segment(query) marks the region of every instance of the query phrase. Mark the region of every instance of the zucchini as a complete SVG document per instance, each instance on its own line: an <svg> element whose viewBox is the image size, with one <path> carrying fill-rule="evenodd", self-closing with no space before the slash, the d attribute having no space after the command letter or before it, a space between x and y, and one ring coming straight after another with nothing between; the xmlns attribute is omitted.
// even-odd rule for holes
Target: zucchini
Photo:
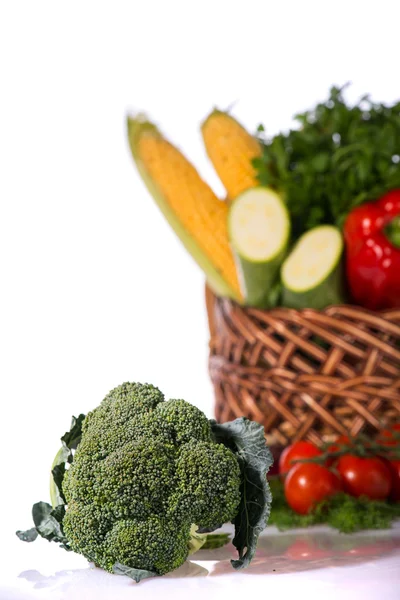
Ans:
<svg viewBox="0 0 400 600"><path fill-rule="evenodd" d="M271 293L277 280L279 280L279 270L285 256L290 236L290 220L288 212L282 198L274 191L265 187L256 187L245 191L237 197L231 205L228 217L228 228L230 241L234 252L238 268L240 285L247 305L262 308L268 308L271 304Z"/></svg>
<svg viewBox="0 0 400 600"><path fill-rule="evenodd" d="M314 228L302 235L285 261L281 268L282 290L282 305L294 309L312 308L320 310L332 304L340 304L344 302L342 265L343 239L339 229L330 225L323 225Z"/></svg>

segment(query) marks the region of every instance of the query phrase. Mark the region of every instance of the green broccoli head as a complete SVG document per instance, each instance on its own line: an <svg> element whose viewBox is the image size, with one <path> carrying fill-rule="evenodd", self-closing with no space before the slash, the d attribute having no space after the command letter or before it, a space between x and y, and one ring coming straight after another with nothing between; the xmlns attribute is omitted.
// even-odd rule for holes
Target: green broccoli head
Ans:
<svg viewBox="0 0 400 600"><path fill-rule="evenodd" d="M68 506L63 522L64 530L72 548L105 569L111 571L115 563L163 574L180 566L187 557L191 526L210 527L231 521L236 516L240 501L240 470L237 458L228 448L214 441L209 421L201 411L183 400L164 401L164 395L152 385L125 383L109 393L97 409L88 414L83 424L81 441L63 481L63 490Z"/></svg>

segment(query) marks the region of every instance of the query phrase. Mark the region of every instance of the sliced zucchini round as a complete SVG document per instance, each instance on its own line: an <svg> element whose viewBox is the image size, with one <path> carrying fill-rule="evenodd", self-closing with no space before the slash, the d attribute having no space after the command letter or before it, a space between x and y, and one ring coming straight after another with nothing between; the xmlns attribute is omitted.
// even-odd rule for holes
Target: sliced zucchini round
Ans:
<svg viewBox="0 0 400 600"><path fill-rule="evenodd" d="M286 207L281 197L274 191L265 187L257 187L245 191L235 199L230 208L228 219L228 227L231 244L235 254L243 294L247 305L267 309L270 305L271 292L274 285L279 278L279 270L285 256L290 236L290 218Z"/></svg>
<svg viewBox="0 0 400 600"><path fill-rule="evenodd" d="M321 225L303 234L283 264L281 269L282 289L282 306L299 309L306 308L322 309L329 305L343 303L344 299L341 260L343 252L343 238L338 228L328 225Z"/></svg>

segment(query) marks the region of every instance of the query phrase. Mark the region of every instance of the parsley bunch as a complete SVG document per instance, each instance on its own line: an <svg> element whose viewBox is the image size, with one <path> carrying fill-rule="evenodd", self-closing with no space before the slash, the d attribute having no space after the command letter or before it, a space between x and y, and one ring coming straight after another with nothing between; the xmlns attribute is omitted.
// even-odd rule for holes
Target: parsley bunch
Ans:
<svg viewBox="0 0 400 600"><path fill-rule="evenodd" d="M327 101L306 112L295 116L299 128L268 138L263 125L258 128L260 141L263 149L261 157L253 160L259 182L280 191L284 196L292 219L293 233L296 238L307 230L317 225L327 223L341 226L350 210L364 202L377 199L389 190L400 186L400 101L391 106L373 103L368 96L362 97L356 105L350 107L343 98L343 88L332 87Z"/></svg>

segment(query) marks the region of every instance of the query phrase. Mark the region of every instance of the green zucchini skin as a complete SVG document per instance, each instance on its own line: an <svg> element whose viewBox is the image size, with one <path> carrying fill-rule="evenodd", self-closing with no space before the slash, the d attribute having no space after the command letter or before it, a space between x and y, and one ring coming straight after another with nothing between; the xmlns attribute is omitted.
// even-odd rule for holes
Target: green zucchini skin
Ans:
<svg viewBox="0 0 400 600"><path fill-rule="evenodd" d="M343 304L346 299L344 280L343 257L344 246L341 232L336 227L329 225L321 225L305 233L297 242L282 265L281 272L282 291L281 302L282 306L299 310L307 308L321 310L331 305ZM289 267L289 262L296 254L296 263L301 258L299 269L301 274L301 268L303 264L313 266L312 258L318 255L319 250L318 245L321 237L329 233L333 233L336 239L337 247L332 244L331 248L336 253L328 263L326 272L321 274L321 278L309 288L301 289L295 289L288 283L288 272L285 276L285 265ZM303 248L308 243L307 253ZM290 266L293 269L293 262Z"/></svg>
<svg viewBox="0 0 400 600"><path fill-rule="evenodd" d="M281 305L285 307L300 310L307 308L318 310L322 310L331 305L343 304L346 300L345 293L343 264L342 259L336 267L328 276L325 280L320 283L317 287L304 292L296 292L287 288L283 284L282 289Z"/></svg>
<svg viewBox="0 0 400 600"><path fill-rule="evenodd" d="M252 262L236 254L235 258L237 263L240 284L244 294L246 305L257 308L264 309L273 307L276 303L271 300L273 296L272 292L279 278L280 267L286 255L286 247L271 261L267 263L262 263Z"/></svg>
<svg viewBox="0 0 400 600"><path fill-rule="evenodd" d="M276 305L277 301L277 295L276 290L279 279L280 268L286 256L290 237L290 218L285 205L280 195L273 191L262 187L257 187L246 191L234 200L230 208L228 220L228 227L231 245L235 256L240 284L245 300L245 305L257 308L266 309ZM232 231L232 215L237 203L241 202L244 196L255 191L258 193L265 190L267 196L273 196L280 205L285 223L280 247L276 253L267 260L260 260L245 256L236 243Z"/></svg>

